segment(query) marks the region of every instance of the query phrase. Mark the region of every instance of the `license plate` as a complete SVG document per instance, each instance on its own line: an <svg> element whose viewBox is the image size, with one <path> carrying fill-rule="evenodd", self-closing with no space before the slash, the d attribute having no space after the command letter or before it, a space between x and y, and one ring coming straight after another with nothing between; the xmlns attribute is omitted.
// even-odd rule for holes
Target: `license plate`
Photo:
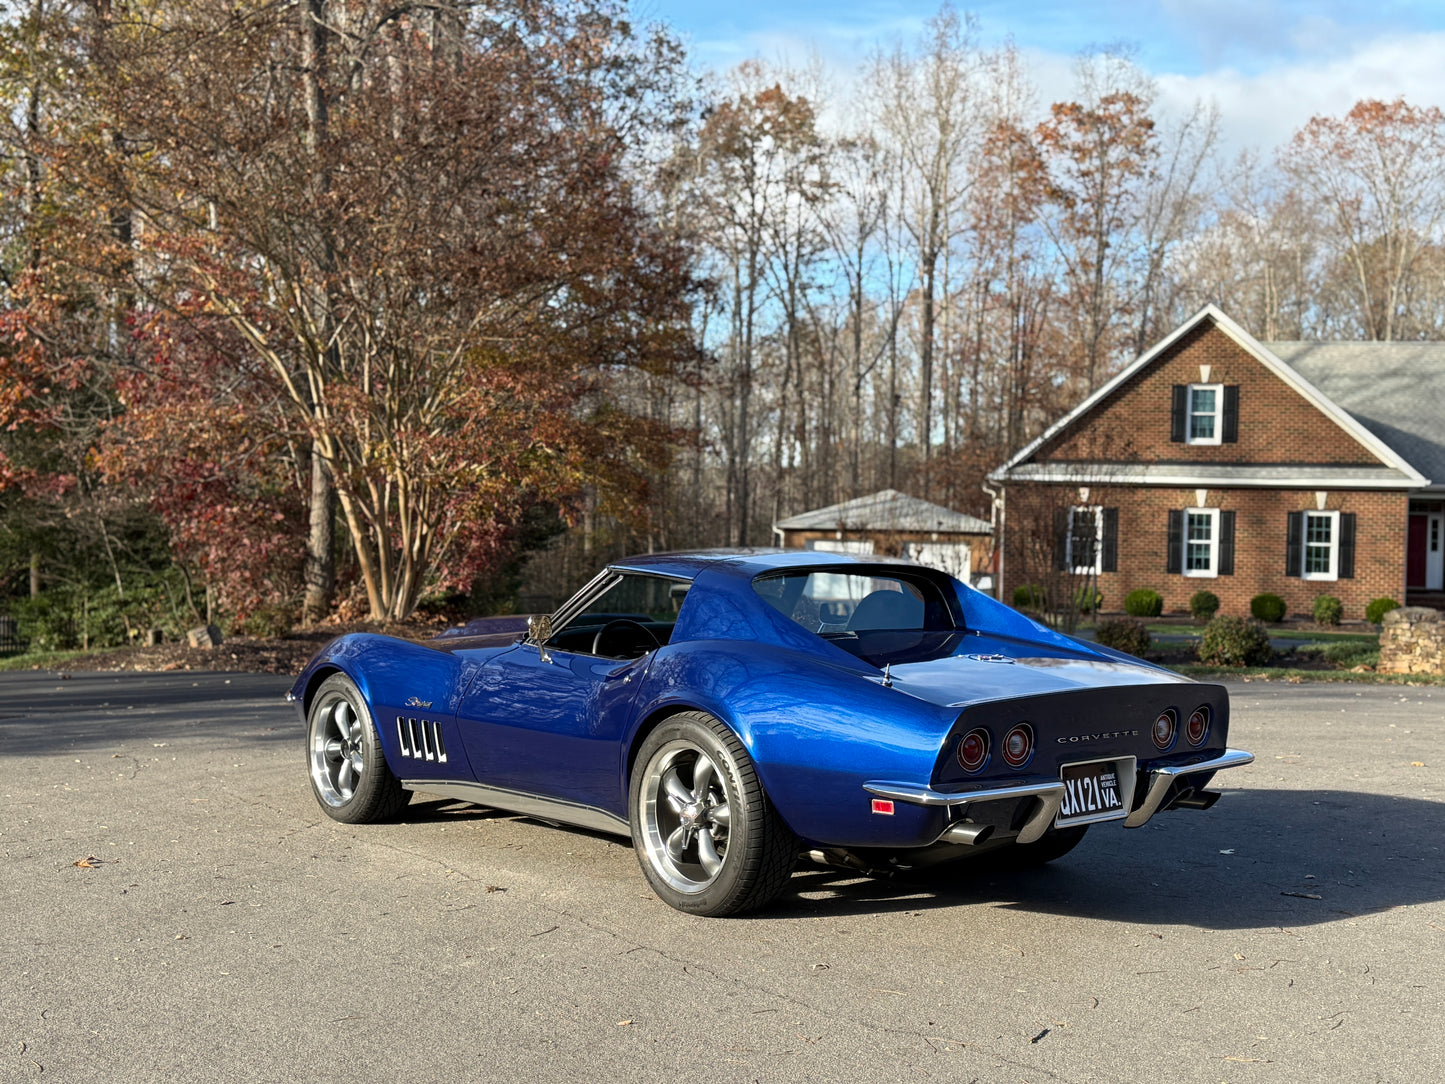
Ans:
<svg viewBox="0 0 1445 1084"><path fill-rule="evenodd" d="M1060 826L1072 825L1119 818L1127 815L1125 790L1132 790L1132 779L1120 778L1131 766L1125 761L1110 759L1062 766L1061 778L1066 790L1055 822Z"/></svg>

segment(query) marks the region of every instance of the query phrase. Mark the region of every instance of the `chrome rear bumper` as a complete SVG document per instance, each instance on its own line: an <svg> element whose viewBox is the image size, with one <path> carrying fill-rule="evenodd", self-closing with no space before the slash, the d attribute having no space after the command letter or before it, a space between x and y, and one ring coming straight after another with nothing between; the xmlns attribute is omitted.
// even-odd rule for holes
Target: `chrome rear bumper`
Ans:
<svg viewBox="0 0 1445 1084"><path fill-rule="evenodd" d="M1037 840L1052 826L1064 798L1065 789L1062 781L1033 779L1012 785L964 791L945 791L915 784L883 781L868 781L863 788L873 796L925 806L943 806L959 811L971 804L1025 798L1037 798L1034 809L1017 836L1017 843L1029 843ZM1144 825L1158 812L1175 780L1188 775L1214 772L1251 763L1254 759L1252 753L1228 748L1223 754L1189 763L1164 765L1146 770L1147 782L1143 800L1123 818L1125 827L1134 828Z"/></svg>

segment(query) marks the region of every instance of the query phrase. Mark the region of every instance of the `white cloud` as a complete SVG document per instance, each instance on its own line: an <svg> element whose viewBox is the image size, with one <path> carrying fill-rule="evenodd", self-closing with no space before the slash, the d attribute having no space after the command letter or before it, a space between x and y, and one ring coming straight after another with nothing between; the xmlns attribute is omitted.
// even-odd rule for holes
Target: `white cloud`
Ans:
<svg viewBox="0 0 1445 1084"><path fill-rule="evenodd" d="M1445 32L1384 37L1360 43L1354 50L1322 59L1298 58L1247 76L1229 68L1192 76L1157 74L1163 107L1173 112L1189 109L1196 100L1217 103L1221 114L1221 133L1230 152L1255 147L1267 152L1285 142L1314 115L1342 115L1357 101L1368 97L1389 100L1402 96L1415 106L1445 105Z"/></svg>

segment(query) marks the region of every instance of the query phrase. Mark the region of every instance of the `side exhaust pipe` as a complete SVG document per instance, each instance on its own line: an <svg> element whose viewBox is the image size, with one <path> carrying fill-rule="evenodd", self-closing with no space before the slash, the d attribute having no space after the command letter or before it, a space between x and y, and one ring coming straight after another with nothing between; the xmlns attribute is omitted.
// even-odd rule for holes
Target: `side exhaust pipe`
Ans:
<svg viewBox="0 0 1445 1084"><path fill-rule="evenodd" d="M1182 794L1171 803L1170 808L1190 809L1199 810L1208 810L1222 797L1220 792L1199 791L1191 790Z"/></svg>
<svg viewBox="0 0 1445 1084"><path fill-rule="evenodd" d="M994 831L994 826L989 824L958 823L950 827L940 836L939 841L944 842L971 846L981 844L990 838Z"/></svg>

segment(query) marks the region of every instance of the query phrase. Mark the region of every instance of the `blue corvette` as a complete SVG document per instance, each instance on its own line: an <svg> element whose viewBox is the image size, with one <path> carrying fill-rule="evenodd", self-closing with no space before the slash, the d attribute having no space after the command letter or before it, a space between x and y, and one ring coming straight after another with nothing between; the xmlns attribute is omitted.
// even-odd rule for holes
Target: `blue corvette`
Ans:
<svg viewBox="0 0 1445 1084"><path fill-rule="evenodd" d="M551 617L486 619L423 644L363 633L335 639L307 665L289 694L303 713L310 784L327 815L357 824L395 817L415 790L632 838L643 872L660 898L684 912L720 916L763 906L784 889L799 854L877 872L987 855L1011 864L1036 864L1066 854L1092 823L1113 820L1136 828L1167 808L1207 809L1220 795L1203 789L1217 770L1251 762L1251 754L1226 747L1229 707L1225 688L1188 680L1130 657L1062 637L937 571L907 563L809 552L719 551L641 556L609 566Z"/></svg>

